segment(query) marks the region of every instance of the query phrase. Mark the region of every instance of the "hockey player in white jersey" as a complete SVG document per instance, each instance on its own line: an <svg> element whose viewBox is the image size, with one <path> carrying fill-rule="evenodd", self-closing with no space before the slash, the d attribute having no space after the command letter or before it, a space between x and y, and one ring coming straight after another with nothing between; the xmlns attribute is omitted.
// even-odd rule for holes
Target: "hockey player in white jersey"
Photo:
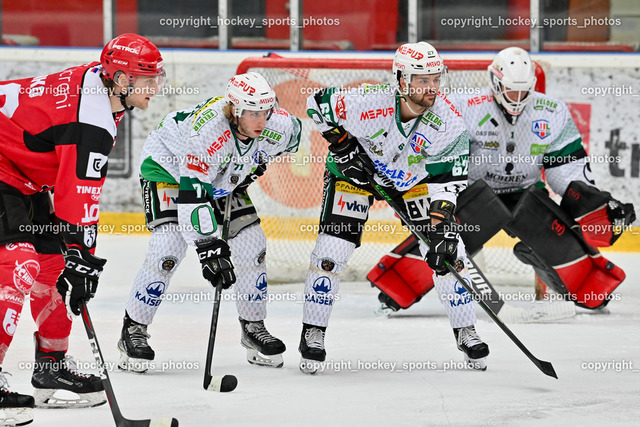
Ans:
<svg viewBox="0 0 640 427"><path fill-rule="evenodd" d="M393 64L394 82L348 90L326 88L308 98L307 111L329 143L330 156L326 164L320 230L312 255L306 282L302 333L299 349L302 355L301 370L306 373L315 373L319 362L326 360L324 337L333 305L336 301L342 272L355 248L360 245L361 234L376 193L368 180L371 175L399 205L404 207L410 218L428 235L430 246L421 241L420 251L435 272L434 282L448 314L458 347L475 368L485 369L489 349L475 331L475 309L471 296L447 269L445 262L451 263L468 279L464 247L451 223L455 210L457 194L467 185L469 137L459 112L438 89L446 75L443 60L433 46L423 42L403 45L396 51Z"/></svg>
<svg viewBox="0 0 640 427"><path fill-rule="evenodd" d="M225 289L234 284L236 303L242 331L241 344L247 348L247 360L253 364L277 367L283 366L284 343L269 333L265 327L267 296L267 284L265 260L266 239L254 206L246 191L249 184L265 171L267 163L283 153L297 151L301 132L300 120L278 107L275 93L263 76L255 72L234 76L228 83L224 97L211 98L196 106L168 114L150 135L144 145L140 173L147 224L152 233L145 261L134 282L126 308L121 338L117 345L121 354L119 368L144 373L150 366L155 354L148 342L147 326L151 323L169 285L171 278L184 256L188 245L195 245L202 265L203 276L215 286L220 276ZM228 242L220 239L225 197L230 194L232 206Z"/></svg>
<svg viewBox="0 0 640 427"><path fill-rule="evenodd" d="M622 203L596 188L581 137L565 102L534 90L536 78L533 64L527 52L512 46L500 52L488 68L490 86L476 94L452 97L453 102L461 111L471 138L469 174L470 187L460 195L457 215L461 221L479 226L481 233L462 235L470 254L474 254L496 232L502 228L522 241L514 247L514 254L522 261L532 265L541 281L579 306L590 309L602 308L609 302L611 293L625 278L624 272L601 255L596 248L612 245L635 219L634 205ZM381 291L379 312L407 308L434 286L429 281L410 273L414 263L420 263L415 256L417 249L408 249L404 241L391 257L381 260L367 276ZM559 206L548 197L542 175L544 169L548 186L563 199ZM490 194L486 198L479 194Z"/></svg>

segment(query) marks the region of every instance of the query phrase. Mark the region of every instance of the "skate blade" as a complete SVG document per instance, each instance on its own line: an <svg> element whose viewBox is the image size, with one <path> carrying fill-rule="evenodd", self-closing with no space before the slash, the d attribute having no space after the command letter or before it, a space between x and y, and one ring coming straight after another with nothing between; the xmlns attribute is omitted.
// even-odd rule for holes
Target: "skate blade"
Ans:
<svg viewBox="0 0 640 427"><path fill-rule="evenodd" d="M31 408L2 408L0 411L0 426L20 426L28 424L33 421L33 416Z"/></svg>
<svg viewBox="0 0 640 427"><path fill-rule="evenodd" d="M126 352L121 351L121 352L117 367L121 370L141 374L145 373L150 369L153 362L152 360L136 358L132 358L127 355Z"/></svg>
<svg viewBox="0 0 640 427"><path fill-rule="evenodd" d="M396 311L391 308L385 304L381 303L374 309L373 313L377 316L384 317L388 317Z"/></svg>
<svg viewBox="0 0 640 427"><path fill-rule="evenodd" d="M282 354L279 354L267 356L262 354L255 349L247 348L247 361L251 364L261 366L271 367L276 368L281 368L284 364L284 362Z"/></svg>
<svg viewBox="0 0 640 427"><path fill-rule="evenodd" d="M34 396L35 404L36 408L86 408L99 406L107 402L106 396L103 391L88 393L77 393L66 390L56 389L35 389Z"/></svg>
<svg viewBox="0 0 640 427"><path fill-rule="evenodd" d="M315 375L318 371L322 362L316 360L301 358L301 360L299 366L300 371L306 374L313 375Z"/></svg>
<svg viewBox="0 0 640 427"><path fill-rule="evenodd" d="M478 370L485 371L487 368L486 357L475 359L473 359L469 358L465 353L465 362L469 368L476 370Z"/></svg>

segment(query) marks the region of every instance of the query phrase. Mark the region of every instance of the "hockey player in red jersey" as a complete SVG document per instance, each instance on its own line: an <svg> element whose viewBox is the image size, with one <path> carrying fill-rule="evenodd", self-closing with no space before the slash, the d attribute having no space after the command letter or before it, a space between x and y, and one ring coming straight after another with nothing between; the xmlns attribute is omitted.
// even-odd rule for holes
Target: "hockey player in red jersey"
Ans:
<svg viewBox="0 0 640 427"><path fill-rule="evenodd" d="M471 139L469 175L470 187L460 195L457 216L470 229L482 230L477 233L461 233L469 254L473 255L501 228L520 239L514 248L514 253L522 262L532 265L541 282L580 307L591 309L603 308L611 298L611 294L626 277L622 269L604 258L597 248L611 246L635 219L633 204L621 202L596 187L580 134L565 103L542 93L533 90L536 79L533 64L527 52L513 46L500 52L488 68L490 86L477 93L452 99L463 115ZM408 239L376 265L366 277L382 291L379 297L382 305L377 311L387 313L408 307L434 287L428 276L415 274L416 264L425 264L417 256L417 246ZM547 194L542 178L543 168L546 174L546 182L562 199L559 206Z"/></svg>
<svg viewBox="0 0 640 427"><path fill-rule="evenodd" d="M32 315L39 331L35 332L36 354L32 383L36 390L33 397L9 392L4 373L0 371L0 409L18 425L31 421L30 406L71 407L94 406L106 402L99 377L77 373L66 355L73 314L79 315L81 302L87 302L95 293L99 276L106 261L94 255L98 226L99 200L107 169L107 158L115 142L116 128L126 109L147 109L150 100L158 91L164 79L162 58L157 48L146 38L133 34L123 34L110 41L102 51L100 61L69 68L56 74L0 82L0 317L3 321L0 331L0 366L3 361L16 330L25 298L30 297ZM52 399L54 392L60 389L70 390L80 396L74 400ZM52 202L55 190L55 210Z"/></svg>

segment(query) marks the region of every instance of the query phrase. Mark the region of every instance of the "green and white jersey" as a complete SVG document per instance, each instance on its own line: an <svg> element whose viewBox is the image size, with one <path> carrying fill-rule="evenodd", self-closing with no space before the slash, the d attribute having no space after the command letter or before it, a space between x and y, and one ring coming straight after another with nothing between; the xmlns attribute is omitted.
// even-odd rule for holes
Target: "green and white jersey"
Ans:
<svg viewBox="0 0 640 427"><path fill-rule="evenodd" d="M542 169L545 169L546 179L553 191L562 196L571 181L578 180L593 185L587 160L580 134L565 103L542 93L534 92L531 100L519 116L515 125L507 121L500 107L495 101L491 89L485 88L479 94L460 96L451 96L452 100L461 111L471 139L469 175L470 184L482 178L496 193L505 193L516 192L542 181Z"/></svg>
<svg viewBox="0 0 640 427"><path fill-rule="evenodd" d="M309 97L307 101L307 112L322 133L340 125L356 138L373 162L378 172L391 179L396 189L404 192L426 179L431 200L445 200L455 203L458 192L466 188L467 181L469 138L460 113L444 94L438 93L434 106L415 119L405 122L400 120L400 97L390 84L365 85L356 89L344 90L329 88ZM326 163L330 171L339 175L332 160ZM383 183L379 176L375 176L376 182Z"/></svg>
<svg viewBox="0 0 640 427"><path fill-rule="evenodd" d="M277 109L266 123L266 127L259 137L245 142L239 140L222 110L228 102L223 96L209 99L195 106L168 114L148 137L143 147L140 174L146 180L179 185L177 205L179 222L188 243L207 237L220 237L210 201L229 195L260 163L268 163L283 153L297 151L300 142L301 126L300 121L283 109Z"/></svg>

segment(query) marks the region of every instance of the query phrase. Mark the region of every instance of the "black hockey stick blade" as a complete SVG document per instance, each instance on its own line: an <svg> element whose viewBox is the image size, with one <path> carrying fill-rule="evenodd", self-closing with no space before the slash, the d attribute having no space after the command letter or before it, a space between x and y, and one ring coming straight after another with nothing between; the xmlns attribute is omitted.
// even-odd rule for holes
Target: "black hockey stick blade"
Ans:
<svg viewBox="0 0 640 427"><path fill-rule="evenodd" d="M505 333L536 366L545 374L558 379L557 375L551 363L537 359L524 345L490 308L483 299L460 275L448 262L447 269L455 276L458 281L472 296L483 309ZM409 226L413 234L418 238L428 244L428 239L424 233L416 226L413 221L388 194L383 187L376 183L374 179L375 173L371 172L368 176L370 184L373 188L387 203L395 212L405 225Z"/></svg>
<svg viewBox="0 0 640 427"><path fill-rule="evenodd" d="M528 349L489 307L484 300L462 277L454 267L447 263L447 268L451 274L453 274L457 280L473 297L476 301L491 318L516 345L541 371L547 375L557 379L557 375L551 363L546 361L543 361L535 357Z"/></svg>
<svg viewBox="0 0 640 427"><path fill-rule="evenodd" d="M173 418L162 418L154 419L134 420L128 419L123 416L118 405L103 356L97 340L94 327L85 303L81 303L81 315L94 357L100 368L100 376L111 410L115 423L117 427L178 427L179 423L177 419Z"/></svg>
<svg viewBox="0 0 640 427"><path fill-rule="evenodd" d="M232 375L225 375L222 377L212 375L212 363L220 306L222 287L222 280L221 277L215 287L212 317L210 331L208 341L203 384L204 389L210 391L228 392L233 391L237 387L238 381L236 377ZM230 221L231 205L232 197L230 193L225 200L225 208L222 227L222 239L226 240L228 236L229 225Z"/></svg>
<svg viewBox="0 0 640 427"><path fill-rule="evenodd" d="M212 391L225 392L229 392L235 390L238 382L237 378L233 375L225 375L222 377L216 376L212 376L208 373L205 374L204 386L205 390Z"/></svg>

